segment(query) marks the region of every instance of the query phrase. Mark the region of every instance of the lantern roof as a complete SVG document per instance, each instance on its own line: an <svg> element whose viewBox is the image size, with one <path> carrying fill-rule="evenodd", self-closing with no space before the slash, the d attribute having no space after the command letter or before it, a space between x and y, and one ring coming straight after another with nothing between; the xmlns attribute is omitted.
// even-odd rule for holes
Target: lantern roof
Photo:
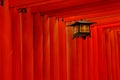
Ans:
<svg viewBox="0 0 120 80"><path fill-rule="evenodd" d="M70 26L74 26L82 24L89 25L94 24L94 22L90 22L81 20L79 21L77 21L72 24L68 25Z"/></svg>

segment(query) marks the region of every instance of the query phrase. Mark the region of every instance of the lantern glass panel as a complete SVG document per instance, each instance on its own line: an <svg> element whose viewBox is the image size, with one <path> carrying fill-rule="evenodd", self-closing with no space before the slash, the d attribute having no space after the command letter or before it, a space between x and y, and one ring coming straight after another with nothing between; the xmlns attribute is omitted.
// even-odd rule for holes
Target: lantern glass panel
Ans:
<svg viewBox="0 0 120 80"><path fill-rule="evenodd" d="M88 25L80 25L80 32L87 33L85 32L89 33L90 31L90 26Z"/></svg>
<svg viewBox="0 0 120 80"><path fill-rule="evenodd" d="M78 31L79 26L77 25L78 26L74 26L73 29L73 34L77 33Z"/></svg>

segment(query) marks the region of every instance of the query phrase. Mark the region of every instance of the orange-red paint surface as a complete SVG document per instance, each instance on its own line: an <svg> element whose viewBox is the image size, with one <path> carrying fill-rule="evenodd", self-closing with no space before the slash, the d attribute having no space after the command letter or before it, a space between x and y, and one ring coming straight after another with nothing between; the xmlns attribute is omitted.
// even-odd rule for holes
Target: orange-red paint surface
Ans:
<svg viewBox="0 0 120 80"><path fill-rule="evenodd" d="M120 2L116 0L115 1L111 0L104 1L102 0L80 0L82 1L76 0L51 0L47 1L43 0L18 0L20 1L14 0L8 1L6 0L4 7L0 6L0 80L120 80L120 25L119 20L120 22L120 13L119 15ZM81 38L72 39L72 28L65 26L68 21L83 19L91 21L97 23L91 27L91 37L87 37L85 41ZM16 10L23 7L27 7L27 13L20 13ZM107 6L106 3L110 3Z"/></svg>

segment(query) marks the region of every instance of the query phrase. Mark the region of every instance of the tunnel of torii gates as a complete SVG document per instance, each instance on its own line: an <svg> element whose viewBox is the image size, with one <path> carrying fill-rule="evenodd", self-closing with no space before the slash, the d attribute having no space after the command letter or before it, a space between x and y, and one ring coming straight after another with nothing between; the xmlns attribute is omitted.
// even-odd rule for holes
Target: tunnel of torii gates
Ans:
<svg viewBox="0 0 120 80"><path fill-rule="evenodd" d="M0 80L120 80L120 23L120 0L0 0ZM91 26L91 37L86 37L85 41L81 37L73 39L72 40L73 30L71 27L67 27L66 23L79 20L81 19L86 20L92 22L97 22Z"/></svg>

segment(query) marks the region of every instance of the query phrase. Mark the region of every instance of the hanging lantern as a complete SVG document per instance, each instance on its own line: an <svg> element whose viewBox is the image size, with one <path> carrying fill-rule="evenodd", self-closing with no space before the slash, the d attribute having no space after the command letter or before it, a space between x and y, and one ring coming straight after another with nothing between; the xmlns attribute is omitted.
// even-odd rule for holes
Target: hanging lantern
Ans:
<svg viewBox="0 0 120 80"><path fill-rule="evenodd" d="M90 29L90 25L95 23L93 22L89 22L81 20L76 22L75 22L69 25L69 26L73 27L73 39L79 37L83 37L81 38L86 39L86 36L91 36Z"/></svg>

